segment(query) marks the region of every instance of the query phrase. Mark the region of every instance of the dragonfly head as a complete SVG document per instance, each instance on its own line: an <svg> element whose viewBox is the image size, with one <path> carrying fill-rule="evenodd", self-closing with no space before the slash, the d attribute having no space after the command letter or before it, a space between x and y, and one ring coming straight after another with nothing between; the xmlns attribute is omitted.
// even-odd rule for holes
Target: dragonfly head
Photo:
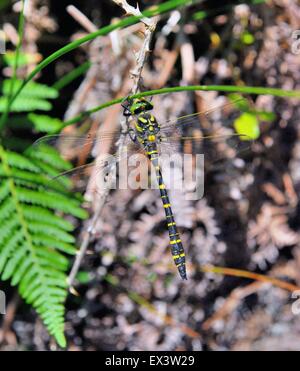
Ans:
<svg viewBox="0 0 300 371"><path fill-rule="evenodd" d="M154 108L152 103L144 98L137 98L133 99L129 99L124 105L123 103L124 110L124 114L125 116L138 115L150 111Z"/></svg>

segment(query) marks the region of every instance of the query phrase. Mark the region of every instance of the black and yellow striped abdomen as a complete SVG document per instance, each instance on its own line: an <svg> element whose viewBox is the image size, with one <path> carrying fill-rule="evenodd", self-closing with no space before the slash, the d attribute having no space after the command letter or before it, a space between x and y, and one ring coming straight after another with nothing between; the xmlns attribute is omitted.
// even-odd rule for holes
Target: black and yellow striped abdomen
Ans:
<svg viewBox="0 0 300 371"><path fill-rule="evenodd" d="M156 142L147 145L147 154L153 165L155 169L161 197L166 216L168 231L169 231L171 251L173 258L182 279L187 280L186 265L186 261L185 254L182 242L177 227L173 214L167 190L163 180L162 174L159 163L159 157Z"/></svg>
<svg viewBox="0 0 300 371"><path fill-rule="evenodd" d="M172 209L165 184L164 185L162 174L159 163L159 156L157 144L159 140L160 127L155 117L151 114L147 112L137 115L137 120L135 124L136 134L138 140L144 148L155 169L160 192L161 197L166 216L167 227L169 232L171 251L174 261L182 279L186 280L187 279L185 254L183 246L177 227L173 214Z"/></svg>

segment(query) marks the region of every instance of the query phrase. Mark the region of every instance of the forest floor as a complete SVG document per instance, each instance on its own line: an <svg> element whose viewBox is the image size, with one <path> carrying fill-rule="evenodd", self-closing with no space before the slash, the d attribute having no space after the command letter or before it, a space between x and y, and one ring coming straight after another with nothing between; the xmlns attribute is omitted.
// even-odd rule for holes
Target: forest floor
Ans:
<svg viewBox="0 0 300 371"><path fill-rule="evenodd" d="M66 320L66 333L70 350L300 350L300 323L295 306L300 279L300 211L298 195L300 188L300 117L299 102L270 96L246 97L255 109L274 114L274 120L260 122L261 137L245 152L231 152L226 148L218 149L223 161L219 167L209 164L206 176L204 197L198 201L188 201L176 193L170 193L187 252L189 281L182 283L170 263L164 213L158 193L151 190L116 190L112 192L97 226L97 234L81 267L80 284L76 286L79 296L70 295L67 301ZM300 23L300 10L295 1L275 0L253 6L241 5L214 12L202 21L196 20L197 8L181 13L182 22L168 32L165 27L168 17L162 19L154 36L153 47L143 75L143 82L147 90L180 85L242 85L299 89L300 75L300 55L294 52L292 35ZM64 89L62 97L54 103L53 116L69 119L79 112L126 94L131 83L129 72L135 62L133 51L141 46L141 36L136 33L121 34L125 41L117 55L113 49L110 38L99 39L66 56L40 75L39 81L51 85L70 70L88 60L94 62L87 74ZM32 14L28 19L26 49L44 57L74 38L87 33L66 10L69 1L41 1L35 0ZM2 322L0 349L41 350L57 348L34 311L21 301L15 291L7 286L8 298L8 311ZM213 92L199 93L182 93L155 98L155 113L161 118L186 114L222 106L226 100L223 94ZM111 1L73 2L98 28L123 14ZM95 130L101 123L119 122L119 108L96 113L89 122ZM206 118L215 133L228 133L222 111L216 109ZM9 6L0 16L16 28L17 15ZM260 274L253 279L239 271L220 271L218 275L212 266L236 269ZM87 227L87 222L77 226L78 240ZM212 1L204 3L205 9L214 9ZM75 154L69 160L80 163ZM73 126L70 133L76 133L79 127ZM272 277L279 281L271 281L262 277ZM140 1L142 10L148 2Z"/></svg>

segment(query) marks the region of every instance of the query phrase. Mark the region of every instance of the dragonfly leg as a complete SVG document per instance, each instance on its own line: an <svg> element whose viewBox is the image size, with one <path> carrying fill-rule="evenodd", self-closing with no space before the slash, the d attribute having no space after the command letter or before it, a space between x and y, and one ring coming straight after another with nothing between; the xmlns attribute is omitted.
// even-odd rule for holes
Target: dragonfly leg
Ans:
<svg viewBox="0 0 300 371"><path fill-rule="evenodd" d="M137 136L135 130L131 128L128 129L128 134L131 140L135 143L137 142Z"/></svg>
<svg viewBox="0 0 300 371"><path fill-rule="evenodd" d="M132 114L130 110L131 103L129 97L129 96L124 99L124 100L121 104L121 105L123 108L124 109L123 114L125 117L129 117L133 115Z"/></svg>

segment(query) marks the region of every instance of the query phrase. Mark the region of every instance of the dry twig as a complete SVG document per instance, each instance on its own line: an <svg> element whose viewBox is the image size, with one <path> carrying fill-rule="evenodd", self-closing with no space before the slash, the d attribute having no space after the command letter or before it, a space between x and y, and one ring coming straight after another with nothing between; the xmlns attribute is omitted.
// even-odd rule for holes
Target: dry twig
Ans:
<svg viewBox="0 0 300 371"><path fill-rule="evenodd" d="M82 261L93 235L95 234L96 229L96 225L100 217L110 191L113 180L113 171L111 171L106 182L106 187L99 192L98 200L92 220L89 227L85 233L81 246L70 274L68 278L68 283L70 287L70 291L75 294L77 294L73 287L74 282ZM142 22L145 24L146 28L145 36L143 45L137 57L137 64L135 69L131 72L134 81L131 93L134 94L138 93L142 73L148 54L150 51L150 44L153 33L156 27L156 22L146 18L142 18ZM127 14L138 16L140 17L142 14L139 9L139 7L135 8L131 6L124 0L112 0L124 9ZM120 158L123 152L126 136L122 135L117 145L117 157ZM124 119L121 123L121 127L126 130L128 126L128 122Z"/></svg>
<svg viewBox="0 0 300 371"><path fill-rule="evenodd" d="M91 33L97 31L97 27L81 12L78 8L73 5L69 5L67 8L67 12L84 28L89 32Z"/></svg>

